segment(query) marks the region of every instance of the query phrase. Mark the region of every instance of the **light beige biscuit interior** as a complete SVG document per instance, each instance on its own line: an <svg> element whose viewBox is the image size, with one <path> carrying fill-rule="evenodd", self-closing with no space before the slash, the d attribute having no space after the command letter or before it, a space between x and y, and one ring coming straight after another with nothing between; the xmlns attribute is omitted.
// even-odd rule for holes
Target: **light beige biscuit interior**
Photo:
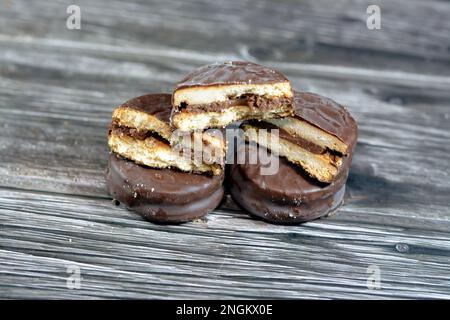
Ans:
<svg viewBox="0 0 450 320"><path fill-rule="evenodd" d="M178 108L184 103L191 105L209 104L215 102L224 102L234 98L249 94L273 98L282 97L291 98L293 95L290 83L288 82L279 82L281 83L267 84L253 84L219 85L180 88L175 90L173 94L173 105Z"/></svg>
<svg viewBox="0 0 450 320"><path fill-rule="evenodd" d="M108 138L108 144L111 150L116 153L139 164L145 165L154 168L177 168L184 172L207 173L211 173L214 175L220 175L222 171L221 165L217 164L206 164L202 162L193 161L191 157L186 157L172 149L169 145L151 136L143 140L134 138L124 134L119 134L111 131Z"/></svg>
<svg viewBox="0 0 450 320"><path fill-rule="evenodd" d="M122 106L117 108L113 111L112 120L117 125L135 129L141 132L145 132L147 131L156 133L163 138L169 141L172 133L172 130L169 124L148 113L133 108Z"/></svg>
<svg viewBox="0 0 450 320"><path fill-rule="evenodd" d="M336 151L344 155L348 154L348 149L347 145L335 136L326 132L319 128L303 120L297 118L291 117L287 117L282 119L271 119L265 120L272 124L285 131L291 135L295 137L301 137L306 140L311 142L325 149Z"/></svg>
<svg viewBox="0 0 450 320"><path fill-rule="evenodd" d="M241 126L244 132L244 136L247 141L252 141L260 145L273 151L280 156L285 157L289 161L300 166L311 176L322 182L330 183L337 174L339 168L342 164L342 157L334 155L327 151L321 154L316 154L309 151L296 144L281 138L279 138L278 143L270 143L270 139L260 139L259 132L260 128L249 124L245 124Z"/></svg>

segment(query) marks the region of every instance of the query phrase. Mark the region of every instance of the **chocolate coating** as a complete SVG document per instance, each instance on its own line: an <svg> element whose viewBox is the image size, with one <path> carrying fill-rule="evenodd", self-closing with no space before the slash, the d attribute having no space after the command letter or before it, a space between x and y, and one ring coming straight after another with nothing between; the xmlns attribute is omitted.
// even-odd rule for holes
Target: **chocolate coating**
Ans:
<svg viewBox="0 0 450 320"><path fill-rule="evenodd" d="M295 116L306 121L311 124L335 136L352 149L356 142L357 138L357 126L356 122L346 108L332 100L314 93L304 92L294 92L294 112Z"/></svg>
<svg viewBox="0 0 450 320"><path fill-rule="evenodd" d="M121 107L126 107L133 108L140 111L147 113L168 124L170 123L170 116L172 107L171 100L171 94L156 93L158 94L149 94L141 96L131 99L124 103Z"/></svg>
<svg viewBox="0 0 450 320"><path fill-rule="evenodd" d="M237 61L229 61L227 62L210 64L210 65L203 66L189 73L177 84L176 89L191 87L236 84L269 84L289 81L283 74L277 71L251 62Z"/></svg>
<svg viewBox="0 0 450 320"><path fill-rule="evenodd" d="M172 223L181 223L199 218L213 210L220 204L223 194L222 183L224 176L210 176L186 173L168 169L154 169L138 165L111 152L106 175L108 192L114 198L125 204L127 208L140 214L146 219L153 222Z"/></svg>
<svg viewBox="0 0 450 320"><path fill-rule="evenodd" d="M251 214L270 222L279 223L296 223L308 221L321 217L337 209L342 202L345 191L345 183L348 175L351 156L345 158L342 169L332 183L328 184L321 183L309 177L297 166L290 163L284 158L279 158L279 171L273 175L261 175L261 165L259 161L255 164L235 164L231 165L229 180L230 184L230 192L234 200ZM262 148L250 143L238 151L255 153L267 152Z"/></svg>

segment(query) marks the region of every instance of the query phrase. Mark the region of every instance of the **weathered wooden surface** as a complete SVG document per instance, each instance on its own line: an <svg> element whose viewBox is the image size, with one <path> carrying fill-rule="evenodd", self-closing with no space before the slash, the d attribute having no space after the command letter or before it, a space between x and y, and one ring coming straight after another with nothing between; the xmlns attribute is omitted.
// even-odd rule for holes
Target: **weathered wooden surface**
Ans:
<svg viewBox="0 0 450 320"><path fill-rule="evenodd" d="M450 37L450 5L443 1L382 1L382 31L368 31L365 24L367 1L287 1L274 5L274 1L165 1L150 3L146 1L77 1L82 11L82 29L69 31L65 28L66 7L74 1L3 1L0 7L0 298L7 298L438 298L450 298ZM106 193L103 175L107 159L106 130L113 107L131 97L148 92L170 91L174 82L187 71L202 64L233 58L253 60L279 68L289 76L296 88L326 95L348 106L358 120L360 137L348 184L346 204L335 216L299 226L275 226L251 219L228 203L209 215L205 221L176 226L153 225L112 204ZM367 289L367 266L378 266L381 271L381 290ZM81 289L67 289L66 282L69 266L81 267Z"/></svg>

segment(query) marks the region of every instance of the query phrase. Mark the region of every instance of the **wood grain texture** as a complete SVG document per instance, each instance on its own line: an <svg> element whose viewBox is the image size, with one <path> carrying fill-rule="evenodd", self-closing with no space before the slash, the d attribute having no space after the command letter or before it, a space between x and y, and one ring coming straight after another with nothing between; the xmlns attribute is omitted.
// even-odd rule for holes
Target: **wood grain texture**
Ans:
<svg viewBox="0 0 450 320"><path fill-rule="evenodd" d="M222 55L238 55L246 59L270 60L362 66L366 68L399 69L421 73L439 73L449 75L450 29L450 7L445 1L437 0L377 0L382 10L382 32L371 31L366 28L366 8L374 1L366 0L342 0L331 3L327 0L305 1L281 0L274 5L270 0L257 1L241 0L220 1L192 0L185 1L171 0L162 2L141 0L129 1L125 4L121 0L76 1L82 10L82 32L75 32L65 29L66 7L74 2L70 0L44 1L9 1L0 21L0 30L6 35L53 39L67 39L95 44L110 44L122 47L175 47L194 51L200 54L207 52Z"/></svg>
<svg viewBox="0 0 450 320"><path fill-rule="evenodd" d="M448 297L448 262L450 239L448 232L442 232L392 226L388 222L377 226L362 219L365 214L342 211L339 216L346 216L346 222L335 218L309 223L299 227L274 226L247 218L240 212L218 210L208 216L207 221L177 226L160 226L143 222L133 214L112 206L110 201L30 192L1 190L1 231L2 245L0 256L5 263L2 268L4 293L11 298L26 295L30 298L39 291L39 296L58 297L125 297L148 298L156 297L199 298L261 298L278 297L333 298L394 297L409 298L428 297L441 298ZM65 287L67 275L66 268L71 265L79 265L83 277L81 290L69 290ZM366 286L368 265L378 265L382 272L382 290L369 290ZM396 243L409 243L409 253L400 253L395 249Z"/></svg>
<svg viewBox="0 0 450 320"><path fill-rule="evenodd" d="M367 1L339 1L330 6L323 1L281 1L276 7L270 1L260 1L256 8L251 1L208 2L204 1L168 1L151 3L146 1L79 1L82 11L82 30L70 31L65 28L66 8L70 1L32 2L17 0L1 4L0 19L0 298L434 298L450 298L450 234L450 68L450 47L448 14L450 6L443 1L407 1L382 1L383 31L367 31L365 24ZM177 226L152 225L120 207L114 206L105 191L104 172L107 160L106 131L114 107L131 97L150 92L170 92L174 83L186 72L199 65L225 59L249 59L278 68L290 78L295 88L320 93L345 104L358 120L360 136L348 183L345 206L335 216L298 226L278 226L251 219L228 199L203 221ZM78 291L66 288L67 266L81 267L82 285ZM382 289L367 289L367 268L370 264L381 268ZM406 252L396 244L408 244Z"/></svg>

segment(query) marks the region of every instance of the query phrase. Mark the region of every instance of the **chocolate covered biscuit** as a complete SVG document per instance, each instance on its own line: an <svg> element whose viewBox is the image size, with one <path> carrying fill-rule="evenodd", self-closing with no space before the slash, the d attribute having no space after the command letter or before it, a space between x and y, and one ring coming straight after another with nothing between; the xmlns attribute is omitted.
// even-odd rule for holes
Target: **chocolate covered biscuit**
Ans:
<svg viewBox="0 0 450 320"><path fill-rule="evenodd" d="M200 159L194 157L194 153L187 154L182 152L186 139L178 139L181 137L175 134L170 125L171 99L171 94L148 94L128 101L114 110L111 125L108 136L108 143L111 151L140 164L155 168L175 168L187 172L221 174L224 164L225 144L222 136L203 132L190 133L187 137L191 150L194 146L194 137L198 136L201 146L200 150L206 150L211 151L200 155ZM203 155L209 156L203 159Z"/></svg>
<svg viewBox="0 0 450 320"><path fill-rule="evenodd" d="M287 116L292 114L292 100L293 94L289 80L279 72L250 62L232 61L223 63L217 63L201 67L188 74L176 87L173 93L173 105L172 122L173 126L185 131L215 127L224 127L235 120L256 119L269 119Z"/></svg>
<svg viewBox="0 0 450 320"><path fill-rule="evenodd" d="M342 169L330 184L324 184L308 176L302 169L283 158L279 158L279 167L277 173L272 175L266 175L262 174L261 152L268 152L262 147L252 143L242 147L237 153L258 154L258 160L255 164L247 161L243 164L231 164L229 180L230 190L233 199L242 207L252 215L273 223L298 223L313 220L335 211L342 203L345 190L345 183L348 175L351 156L347 157L343 160ZM275 161L276 156L271 154L268 160Z"/></svg>
<svg viewBox="0 0 450 320"><path fill-rule="evenodd" d="M269 144L259 138L260 129L270 130L277 129L279 134L279 141L275 146L277 150L272 150L285 157L291 162L300 166L311 176L322 182L330 183L338 175L344 159L352 152L357 140L357 126L355 120L345 108L332 100L313 93L300 93L296 92L294 98L294 116L278 119L269 119L259 122L246 122L241 125L247 140L257 142L265 147L272 148Z"/></svg>
<svg viewBox="0 0 450 320"><path fill-rule="evenodd" d="M168 169L155 169L142 166L123 158L112 152L109 157L108 167L106 176L108 191L111 196L122 203L129 209L140 214L146 219L153 222L168 223L179 223L193 220L201 217L215 209L221 201L223 194L222 182L224 177L223 172L219 175L213 176L192 174Z"/></svg>

